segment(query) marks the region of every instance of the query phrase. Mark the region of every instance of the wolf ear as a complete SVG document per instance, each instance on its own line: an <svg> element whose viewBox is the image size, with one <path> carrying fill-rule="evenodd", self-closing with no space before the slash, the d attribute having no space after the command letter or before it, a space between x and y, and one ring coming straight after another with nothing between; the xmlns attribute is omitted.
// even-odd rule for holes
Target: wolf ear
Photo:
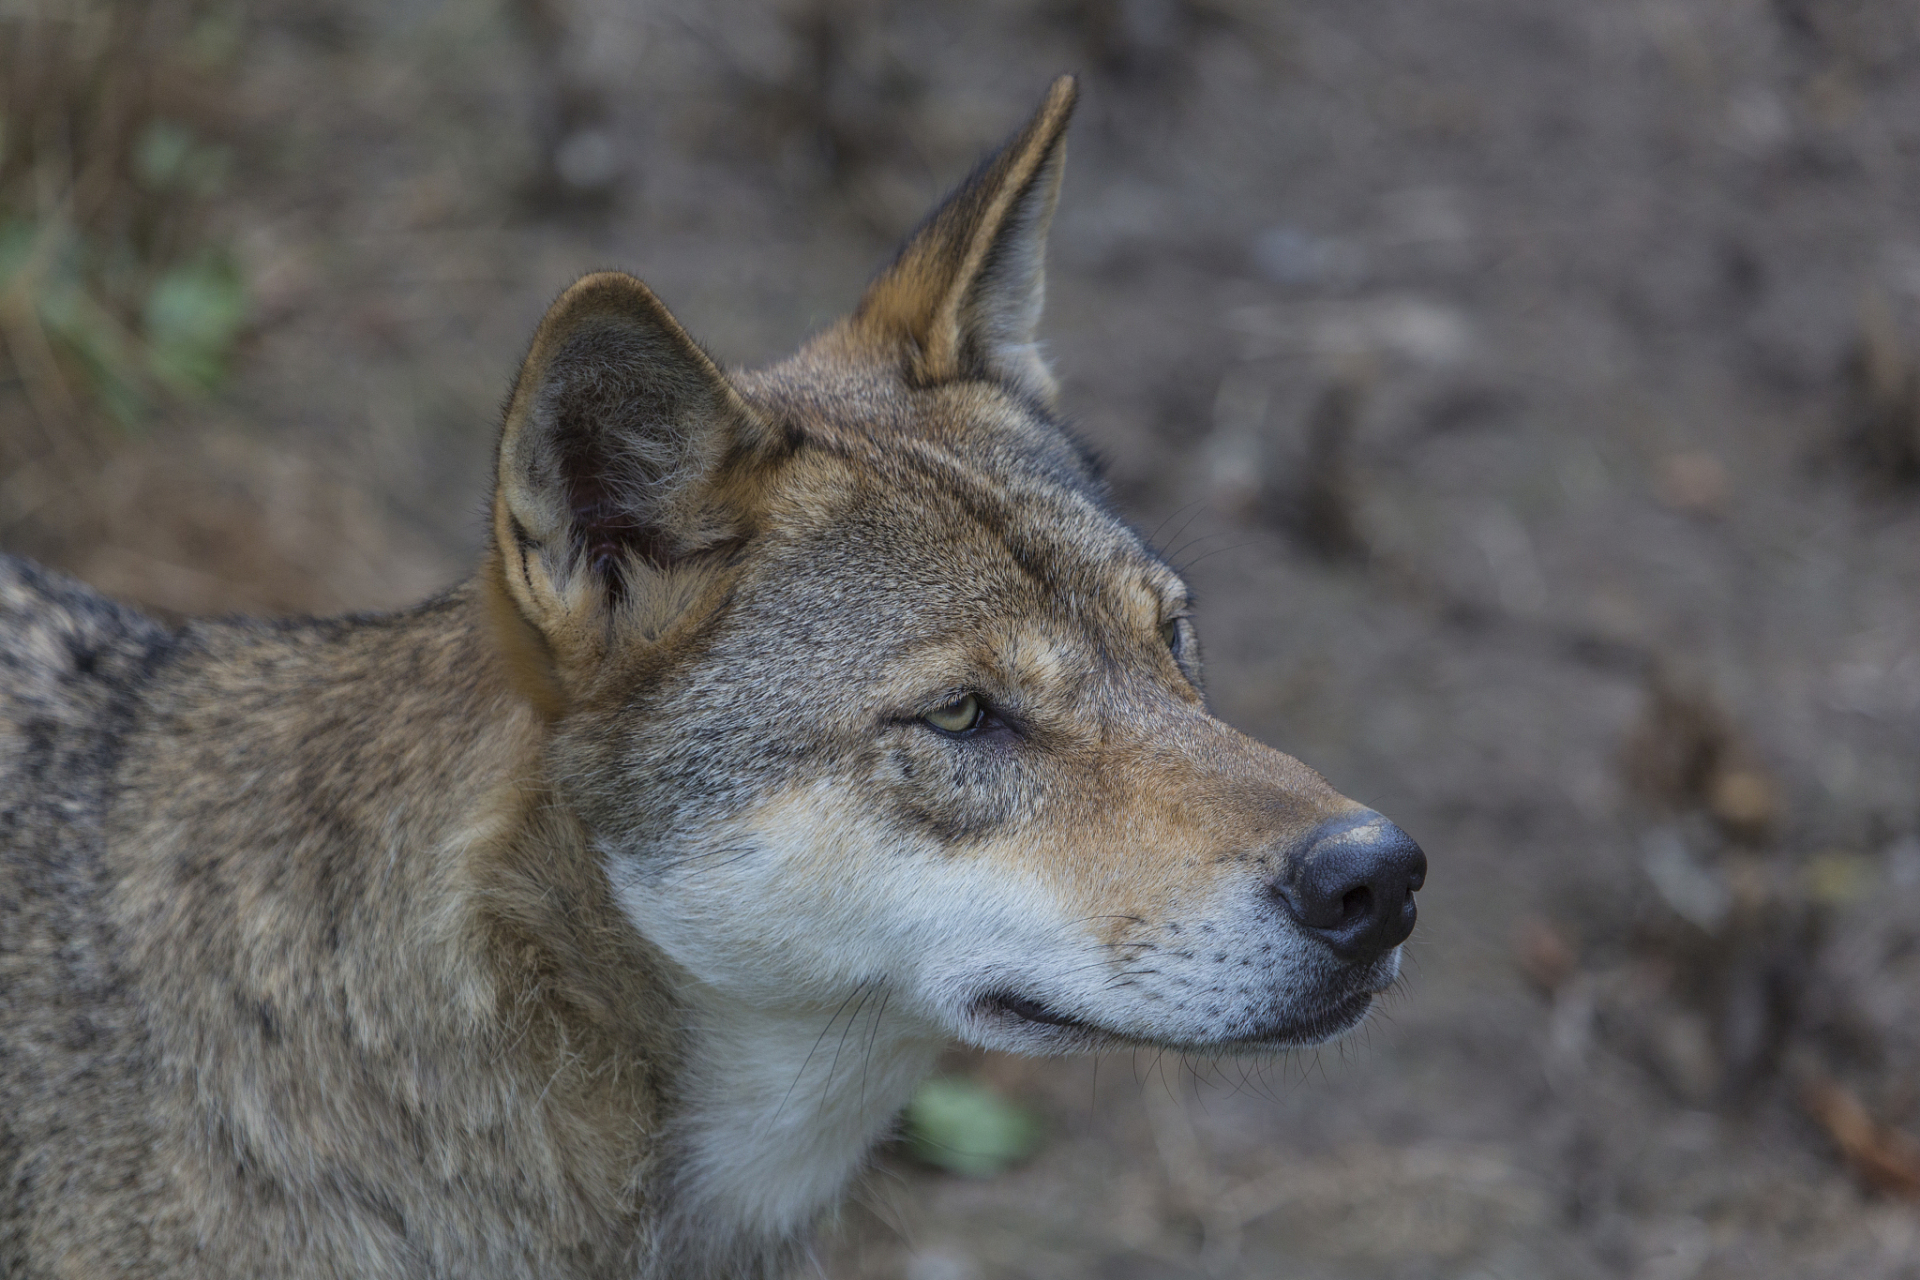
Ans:
<svg viewBox="0 0 1920 1280"><path fill-rule="evenodd" d="M496 590L536 632L550 655L573 649L567 639L606 632L605 619L617 607L663 599L661 587L696 558L739 538L738 516L720 497L718 480L765 441L767 430L715 365L642 282L611 271L583 277L555 302L539 327L509 403L499 449L493 519Z"/></svg>
<svg viewBox="0 0 1920 1280"><path fill-rule="evenodd" d="M1074 77L1062 76L1053 83L1042 105L1024 128L953 193L910 238L893 263L870 285L852 317L852 326L873 341L905 348L909 379L922 385L969 377L991 377L1048 400L1054 393L1054 380L1036 348L1036 331L1043 301L1045 239L1059 190L1065 152L1064 135L1078 94Z"/></svg>

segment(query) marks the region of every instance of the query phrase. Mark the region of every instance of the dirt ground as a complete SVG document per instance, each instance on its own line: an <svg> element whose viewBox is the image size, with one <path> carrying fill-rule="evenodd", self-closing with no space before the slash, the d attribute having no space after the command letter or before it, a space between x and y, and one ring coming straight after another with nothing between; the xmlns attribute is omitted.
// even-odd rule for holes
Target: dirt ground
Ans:
<svg viewBox="0 0 1920 1280"><path fill-rule="evenodd" d="M1403 991L1353 1040L1281 1062L1028 1061L957 1054L952 1062L1038 1111L1049 1139L1030 1163L989 1180L957 1179L891 1153L821 1244L822 1276L927 1279L1846 1277L1920 1276L1920 446L1920 12L1907 0L791 0L270 0L226 11L236 50L178 103L233 159L200 233L230 252L249 286L252 316L223 390L126 428L49 424L23 377L0 381L0 542L162 611L332 611L404 604L474 564L496 407L543 305L580 270L615 264L639 273L725 361L771 358L848 305L899 235L1069 68L1086 77L1050 267L1047 333L1066 408L1108 463L1124 508L1195 581L1215 710L1399 821L1433 860Z"/></svg>

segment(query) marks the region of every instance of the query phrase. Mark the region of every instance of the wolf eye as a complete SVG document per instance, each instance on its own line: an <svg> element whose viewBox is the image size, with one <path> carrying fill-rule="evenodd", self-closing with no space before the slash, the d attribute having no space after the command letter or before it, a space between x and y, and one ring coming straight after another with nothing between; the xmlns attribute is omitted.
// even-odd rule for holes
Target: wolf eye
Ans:
<svg viewBox="0 0 1920 1280"><path fill-rule="evenodd" d="M979 698L972 694L964 694L945 705L927 713L922 717L926 723L942 732L955 735L968 733L979 726L984 717L984 709Z"/></svg>

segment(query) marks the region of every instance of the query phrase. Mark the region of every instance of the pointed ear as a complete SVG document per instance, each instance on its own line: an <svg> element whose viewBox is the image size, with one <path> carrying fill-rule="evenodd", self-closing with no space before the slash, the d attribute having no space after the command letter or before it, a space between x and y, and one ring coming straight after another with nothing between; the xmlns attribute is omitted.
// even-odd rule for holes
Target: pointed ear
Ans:
<svg viewBox="0 0 1920 1280"><path fill-rule="evenodd" d="M966 377L990 377L1050 400L1055 382L1035 346L1043 298L1045 238L1059 189L1065 153L1064 136L1078 93L1074 78L1064 75L1054 82L1041 106L1024 128L953 193L911 237L894 262L871 284L851 319L853 327L871 341L905 348L909 379L925 385Z"/></svg>
<svg viewBox="0 0 1920 1280"><path fill-rule="evenodd" d="M715 365L642 282L621 273L585 276L553 303L537 332L508 406L499 448L493 519L493 593L536 634L522 638L543 654L563 662L585 642L606 635L616 610L648 630L664 620L630 616L687 603L701 557L742 537L740 514L722 498L720 479L767 444L767 429Z"/></svg>

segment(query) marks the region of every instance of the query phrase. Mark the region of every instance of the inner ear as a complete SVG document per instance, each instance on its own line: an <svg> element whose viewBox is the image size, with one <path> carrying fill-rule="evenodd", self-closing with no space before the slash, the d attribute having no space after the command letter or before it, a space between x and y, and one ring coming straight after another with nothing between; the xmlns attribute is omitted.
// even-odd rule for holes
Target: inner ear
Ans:
<svg viewBox="0 0 1920 1280"><path fill-rule="evenodd" d="M614 272L582 279L553 305L538 332L511 399L500 443L495 538L503 555L519 560L521 572L506 575L509 593L535 627L550 633L562 618L624 602L635 592L634 575L660 574L742 536L743 516L723 495L722 476L764 441L765 428L718 367L639 281Z"/></svg>
<svg viewBox="0 0 1920 1280"><path fill-rule="evenodd" d="M626 567L634 561L661 570L712 542L718 521L698 512L699 481L716 473L734 434L726 429L731 415L724 388L696 375L704 371L685 367L684 354L655 331L629 323L604 321L571 331L549 364L533 411L534 427L549 432L554 484L565 504L564 537L568 557L602 581L614 601L626 596Z"/></svg>
<svg viewBox="0 0 1920 1280"><path fill-rule="evenodd" d="M1064 136L1078 92L1072 76L1061 76L1027 125L941 204L867 290L849 323L867 342L904 353L909 379L923 385L963 378L991 378L1047 401L1053 397L1054 381L1037 349L1037 330L1044 293L1045 239L1058 193L1064 161Z"/></svg>

